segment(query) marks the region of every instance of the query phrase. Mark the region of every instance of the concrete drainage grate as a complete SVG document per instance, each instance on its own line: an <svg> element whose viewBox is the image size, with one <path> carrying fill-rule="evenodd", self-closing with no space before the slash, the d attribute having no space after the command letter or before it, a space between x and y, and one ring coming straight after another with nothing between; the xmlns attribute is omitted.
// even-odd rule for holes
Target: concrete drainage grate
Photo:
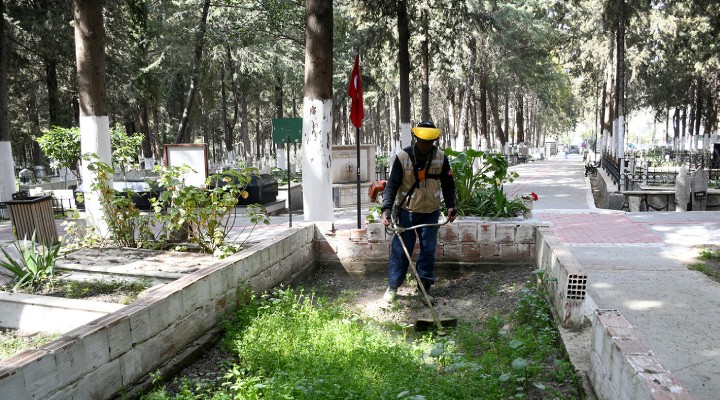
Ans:
<svg viewBox="0 0 720 400"><path fill-rule="evenodd" d="M586 295L587 279L587 275L583 274L569 274L568 278L566 294L566 300L584 300Z"/></svg>

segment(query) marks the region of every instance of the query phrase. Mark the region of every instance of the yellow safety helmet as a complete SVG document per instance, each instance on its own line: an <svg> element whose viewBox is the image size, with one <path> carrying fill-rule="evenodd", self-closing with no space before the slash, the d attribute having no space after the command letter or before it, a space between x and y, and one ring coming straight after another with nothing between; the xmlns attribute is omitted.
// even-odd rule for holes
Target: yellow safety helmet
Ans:
<svg viewBox="0 0 720 400"><path fill-rule="evenodd" d="M429 121L424 122L420 122L416 127L412 128L413 135L420 139L428 141L433 141L439 138L440 134L440 129L436 128L434 124Z"/></svg>

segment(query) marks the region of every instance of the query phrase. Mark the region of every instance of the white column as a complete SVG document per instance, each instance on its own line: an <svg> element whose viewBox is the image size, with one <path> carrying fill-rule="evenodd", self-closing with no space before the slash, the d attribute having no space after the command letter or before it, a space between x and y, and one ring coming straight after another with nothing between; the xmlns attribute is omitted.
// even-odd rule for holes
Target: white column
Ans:
<svg viewBox="0 0 720 400"><path fill-rule="evenodd" d="M12 200L12 194L17 191L16 184L16 180L14 174L14 166L10 141L0 141L0 202Z"/></svg>

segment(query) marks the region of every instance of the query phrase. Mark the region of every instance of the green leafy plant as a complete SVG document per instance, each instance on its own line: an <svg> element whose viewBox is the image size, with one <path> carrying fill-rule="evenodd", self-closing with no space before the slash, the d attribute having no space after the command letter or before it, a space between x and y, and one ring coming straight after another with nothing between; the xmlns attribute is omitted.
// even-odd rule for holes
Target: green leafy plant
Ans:
<svg viewBox="0 0 720 400"><path fill-rule="evenodd" d="M62 243L48 247L40 245L35 242L35 233L30 240L14 241L13 244L19 256L18 260L14 259L4 248L0 248L6 260L0 260L0 266L5 270L0 270L0 274L10 278L10 284L14 290L26 288L34 288L46 281L54 279L55 275L55 266Z"/></svg>
<svg viewBox="0 0 720 400"><path fill-rule="evenodd" d="M54 126L49 129L43 130L43 135L36 139L44 154L52 160L52 167L63 167L67 168L77 177L79 177L79 162L81 158L81 153L80 132L78 127L68 128Z"/></svg>
<svg viewBox="0 0 720 400"><path fill-rule="evenodd" d="M157 182L166 189L158 198L151 201L157 215L163 221L166 232L183 231L188 234L190 242L197 244L202 252L214 254L221 257L238 247L230 247L225 241L236 220L235 207L240 197L247 198L249 193L244 189L250 181L252 175L257 173L257 169L248 167L238 171L231 170L208 177L205 188L185 185L185 176L193 169L185 165L165 169ZM246 213L254 227L260 223L269 224L269 219L261 206L247 206Z"/></svg>
<svg viewBox="0 0 720 400"><path fill-rule="evenodd" d="M53 167L66 167L77 177L79 177L78 165L81 158L81 142L80 131L79 127L66 128L55 126L43 131L43 136L36 139L42 150L53 162ZM121 124L117 124L111 128L110 133L113 164L121 167L123 173L136 159L139 146L144 138L142 134L129 135Z"/></svg>
<svg viewBox="0 0 720 400"><path fill-rule="evenodd" d="M91 185L91 189L99 194L99 201L104 213L110 234L110 239L121 246L134 248L143 247L143 243L155 243L156 239L152 227L152 220L150 216L141 214L140 210L132 200L136 193L130 189L125 189L122 193L111 188L114 169L105 163L97 160L93 155L85 158L89 161L88 169L96 174L96 178Z"/></svg>
<svg viewBox="0 0 720 400"><path fill-rule="evenodd" d="M501 154L486 152L470 149L460 152L445 148L445 152L448 156L454 177L456 190L456 209L460 215L499 218L515 217L527 210L520 197L508 199L503 190L503 183L511 182L518 177L517 173L508 171L508 163Z"/></svg>

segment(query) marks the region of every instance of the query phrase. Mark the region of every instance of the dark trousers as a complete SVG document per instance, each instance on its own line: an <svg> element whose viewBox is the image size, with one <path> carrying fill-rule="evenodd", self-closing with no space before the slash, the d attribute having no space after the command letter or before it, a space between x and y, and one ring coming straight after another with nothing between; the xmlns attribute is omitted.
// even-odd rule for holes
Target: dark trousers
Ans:
<svg viewBox="0 0 720 400"><path fill-rule="evenodd" d="M409 262L399 238L401 236L411 256L414 249L416 238L419 238L420 250L416 263L417 271L424 285L428 288L436 279L434 272L435 256L438 230L438 226L431 226L406 231L399 235L395 235L392 242L390 254L388 277L388 287L397 289L404 282L408 270ZM430 213L411 213L400 208L399 215L399 226L408 227L423 224L436 224L439 219L440 210Z"/></svg>

